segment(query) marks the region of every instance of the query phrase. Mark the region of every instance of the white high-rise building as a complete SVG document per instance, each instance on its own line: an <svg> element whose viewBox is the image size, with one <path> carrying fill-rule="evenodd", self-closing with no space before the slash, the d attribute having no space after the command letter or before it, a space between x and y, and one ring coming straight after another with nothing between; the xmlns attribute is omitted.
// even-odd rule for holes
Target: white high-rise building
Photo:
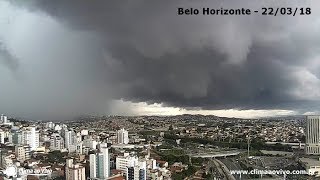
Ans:
<svg viewBox="0 0 320 180"><path fill-rule="evenodd" d="M7 121L7 116L6 116L3 114L2 113L0 117L0 121L2 124L6 124L8 120Z"/></svg>
<svg viewBox="0 0 320 180"><path fill-rule="evenodd" d="M107 144L100 144L100 153L95 154L91 154L89 157L90 163L90 178L106 179L107 178L110 176L110 163L109 150L107 146Z"/></svg>
<svg viewBox="0 0 320 180"><path fill-rule="evenodd" d="M23 133L17 128L13 129L12 129L10 133L9 131L8 138L9 143L15 144L16 145L20 144L24 144Z"/></svg>
<svg viewBox="0 0 320 180"><path fill-rule="evenodd" d="M82 142L82 136L80 132L76 133L76 144Z"/></svg>
<svg viewBox="0 0 320 180"><path fill-rule="evenodd" d="M31 127L30 132L30 136L31 134L30 139L30 144L29 144L32 150L34 150L39 147L39 131L36 131L36 127Z"/></svg>
<svg viewBox="0 0 320 180"><path fill-rule="evenodd" d="M127 144L129 143L128 132L129 131L127 131L123 128L117 131L117 138L118 144Z"/></svg>
<svg viewBox="0 0 320 180"><path fill-rule="evenodd" d="M320 116L316 116L312 115L313 116L307 116L306 119L306 141L305 150L306 154L320 154Z"/></svg>
<svg viewBox="0 0 320 180"><path fill-rule="evenodd" d="M50 149L53 150L60 150L64 149L64 140L59 134L55 133L51 135L50 140Z"/></svg>
<svg viewBox="0 0 320 180"><path fill-rule="evenodd" d="M133 164L129 164L128 168L127 166L126 176L126 180L146 180L146 161L139 161Z"/></svg>
<svg viewBox="0 0 320 180"><path fill-rule="evenodd" d="M82 136L86 136L89 135L89 131L85 129L82 129L84 130L80 130L82 131L80 132Z"/></svg>
<svg viewBox="0 0 320 180"><path fill-rule="evenodd" d="M3 114L1 114L0 119L0 124L13 126L13 123L8 120L7 116L6 116Z"/></svg>
<svg viewBox="0 0 320 180"><path fill-rule="evenodd" d="M75 152L76 150L77 137L75 132L72 130L68 131L65 131L65 146L68 150L70 152Z"/></svg>
<svg viewBox="0 0 320 180"><path fill-rule="evenodd" d="M98 166L97 161L97 155L95 154L90 154L89 158L90 166L90 178L97 178L97 169L98 171L97 166Z"/></svg>
<svg viewBox="0 0 320 180"><path fill-rule="evenodd" d="M103 157L103 168L104 166L103 171L104 177L109 177L110 175L110 163L109 150L106 143L102 144L100 144L100 152L102 153Z"/></svg>
<svg viewBox="0 0 320 180"><path fill-rule="evenodd" d="M66 180L86 180L85 175L85 167L84 167L79 164L73 164L73 159L67 159L66 161L66 165L65 172Z"/></svg>
<svg viewBox="0 0 320 180"><path fill-rule="evenodd" d="M47 122L46 125L46 127L50 129L54 129L55 125L53 122Z"/></svg>
<svg viewBox="0 0 320 180"><path fill-rule="evenodd" d="M60 125L55 125L54 130L57 131L61 131L62 129Z"/></svg>
<svg viewBox="0 0 320 180"><path fill-rule="evenodd" d="M0 144L4 144L5 132L0 129Z"/></svg>
<svg viewBox="0 0 320 180"><path fill-rule="evenodd" d="M65 131L65 135L64 133L65 139L64 137L65 142L65 146L68 150L70 145L71 145L72 139L72 131Z"/></svg>
<svg viewBox="0 0 320 180"><path fill-rule="evenodd" d="M30 147L31 146L25 145L18 145L16 146L15 147L15 153L17 160L22 162L31 158Z"/></svg>
<svg viewBox="0 0 320 180"><path fill-rule="evenodd" d="M2 158L1 162L2 164L2 168L7 169L5 168L9 167L13 165L13 160L12 155L3 155Z"/></svg>
<svg viewBox="0 0 320 180"><path fill-rule="evenodd" d="M145 180L146 178L146 174L147 162L144 160L140 159L136 156L132 156L128 154L130 153L126 153L122 156L120 156L116 157L116 169L124 171L126 174L126 176L127 180Z"/></svg>
<svg viewBox="0 0 320 180"><path fill-rule="evenodd" d="M117 156L116 159L116 168L117 170L121 170L125 172L126 172L128 166L133 165L131 164L136 164L138 161L138 157L134 156L130 156L129 153L125 153L124 156Z"/></svg>
<svg viewBox="0 0 320 180"><path fill-rule="evenodd" d="M83 154L83 144L84 143L81 142L77 143L76 148L76 153L79 154Z"/></svg>
<svg viewBox="0 0 320 180"><path fill-rule="evenodd" d="M96 149L97 147L97 143L98 145L97 141L91 138L87 138L89 139L84 139L83 141L83 145L84 147L88 147L92 149Z"/></svg>
<svg viewBox="0 0 320 180"><path fill-rule="evenodd" d="M36 130L36 127L32 126L33 127L28 127L26 130L22 131L22 135L23 143L28 145L30 146L32 151L39 147L39 131Z"/></svg>
<svg viewBox="0 0 320 180"><path fill-rule="evenodd" d="M15 149L15 153L17 160L22 162L26 160L25 155L25 150L23 146L16 146Z"/></svg>

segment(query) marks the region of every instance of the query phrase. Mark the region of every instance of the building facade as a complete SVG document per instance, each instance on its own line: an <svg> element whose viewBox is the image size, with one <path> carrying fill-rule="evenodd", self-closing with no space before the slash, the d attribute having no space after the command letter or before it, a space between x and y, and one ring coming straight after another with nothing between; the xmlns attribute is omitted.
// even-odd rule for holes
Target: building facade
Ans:
<svg viewBox="0 0 320 180"><path fill-rule="evenodd" d="M9 143L15 144L13 145L23 144L24 140L23 139L22 132L20 130L16 129L12 129L8 136Z"/></svg>
<svg viewBox="0 0 320 180"><path fill-rule="evenodd" d="M3 114L1 114L0 119L0 124L11 126L13 126L13 123L8 120L8 117Z"/></svg>
<svg viewBox="0 0 320 180"><path fill-rule="evenodd" d="M66 162L66 166L65 170L66 180L86 180L85 173L85 167L82 166L78 164L73 164L73 159L67 159Z"/></svg>
<svg viewBox="0 0 320 180"><path fill-rule="evenodd" d="M0 144L4 144L5 140L5 132L0 129Z"/></svg>
<svg viewBox="0 0 320 180"><path fill-rule="evenodd" d="M26 160L31 159L31 147L27 145L16 145L15 147L15 151L16 159L21 162L25 161Z"/></svg>
<svg viewBox="0 0 320 180"><path fill-rule="evenodd" d="M22 131L22 136L23 144L29 145L30 146L32 151L37 149L39 146L39 131L36 130L36 127L32 126L33 127L28 127L26 130Z"/></svg>
<svg viewBox="0 0 320 180"><path fill-rule="evenodd" d="M140 159L136 156L128 155L130 154L126 153L122 156L120 156L116 157L116 169L118 170L122 170L126 175L126 179L129 180L146 180L146 170L147 164L145 160Z"/></svg>
<svg viewBox="0 0 320 180"><path fill-rule="evenodd" d="M50 140L50 150L59 150L59 151L63 149L64 149L64 140L59 134L55 133L51 135Z"/></svg>
<svg viewBox="0 0 320 180"><path fill-rule="evenodd" d="M121 129L117 131L117 140L118 144L128 144L129 142L128 133L129 132L124 129Z"/></svg>
<svg viewBox="0 0 320 180"><path fill-rule="evenodd" d="M107 144L100 144L100 150L99 148L100 153L92 154L91 153L89 157L90 163L90 178L105 179L109 177L110 175L110 163L109 150L107 146Z"/></svg>
<svg viewBox="0 0 320 180"><path fill-rule="evenodd" d="M314 155L320 154L320 116L307 116L306 119L306 138L305 153L308 154L316 154Z"/></svg>
<svg viewBox="0 0 320 180"><path fill-rule="evenodd" d="M137 163L133 164L132 164L127 167L126 180L146 180L146 161L138 161Z"/></svg>

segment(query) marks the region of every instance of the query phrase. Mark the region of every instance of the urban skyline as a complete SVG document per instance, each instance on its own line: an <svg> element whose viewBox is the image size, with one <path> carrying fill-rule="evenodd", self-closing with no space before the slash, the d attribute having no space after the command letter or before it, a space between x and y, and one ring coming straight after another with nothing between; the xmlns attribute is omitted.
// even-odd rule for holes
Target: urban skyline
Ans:
<svg viewBox="0 0 320 180"><path fill-rule="evenodd" d="M71 121L50 122L17 120L2 115L2 119L7 119L0 123L0 176L6 180L13 179L27 180L41 177L45 179L65 180L103 180L107 179L120 180L141 180L210 179L214 178L224 180L250 179L259 177L273 179L311 179L319 176L320 168L319 154L320 116L293 117L253 119L226 118L215 116L193 115L165 116L93 116Z"/></svg>
<svg viewBox="0 0 320 180"><path fill-rule="evenodd" d="M32 119L54 120L63 118L67 119L82 115L168 115L191 114L210 114L229 117L256 117L286 115L315 114L319 113L319 93L320 83L318 71L319 45L318 41L319 27L319 2L311 0L303 1L282 1L275 4L271 1L246 0L225 2L215 1L184 1L153 3L142 1L132 3L125 1L113 2L99 1L89 3L83 0L77 2L32 0L27 2L16 0L5 0L0 2L0 83L2 87L0 95L0 110L8 115ZM273 16L258 14L230 16L218 15L178 15L178 7L190 12L189 7L217 9L229 9L233 8L257 10L262 13L264 7L274 8L281 7L299 8L299 16L283 15Z"/></svg>
<svg viewBox="0 0 320 180"><path fill-rule="evenodd" d="M273 180L320 180L320 0L177 0L173 1L127 0L0 0L0 180L245 180L250 179Z"/></svg>

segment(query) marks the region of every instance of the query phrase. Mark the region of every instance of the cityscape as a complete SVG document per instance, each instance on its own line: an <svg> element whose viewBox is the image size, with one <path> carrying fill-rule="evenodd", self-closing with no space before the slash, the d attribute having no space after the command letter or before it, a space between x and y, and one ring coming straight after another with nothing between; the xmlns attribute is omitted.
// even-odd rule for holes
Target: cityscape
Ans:
<svg viewBox="0 0 320 180"><path fill-rule="evenodd" d="M319 157L320 151L319 130L320 116L299 116L272 118L254 119L227 118L209 115L190 115L186 114L175 116L104 116L98 117L94 116L80 117L72 121L60 122L27 121L10 118L1 114L1 129L0 133L1 147L1 173L3 179L51 179L82 180L89 179L93 180L112 179L140 180L199 179L219 179L223 180L246 179L312 179L320 174L320 161ZM284 171L273 172L280 169Z"/></svg>
<svg viewBox="0 0 320 180"><path fill-rule="evenodd" d="M320 180L320 0L117 0L0 0L0 180L299 180Z"/></svg>

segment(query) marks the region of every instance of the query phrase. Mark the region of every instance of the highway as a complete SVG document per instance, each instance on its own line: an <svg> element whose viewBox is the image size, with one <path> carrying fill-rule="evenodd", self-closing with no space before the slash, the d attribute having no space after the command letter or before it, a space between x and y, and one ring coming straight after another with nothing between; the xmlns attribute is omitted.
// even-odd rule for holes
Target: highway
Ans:
<svg viewBox="0 0 320 180"><path fill-rule="evenodd" d="M225 157L230 156L235 156L240 154L240 151L222 151L218 152L215 152L203 153L189 154L189 156L194 157L209 158Z"/></svg>
<svg viewBox="0 0 320 180"><path fill-rule="evenodd" d="M220 159L221 162L224 163L229 170L242 170L242 169L238 162L234 159L228 158L224 159ZM233 176L234 176L236 180L246 179L250 179L248 175L240 175L242 176L234 174Z"/></svg>

